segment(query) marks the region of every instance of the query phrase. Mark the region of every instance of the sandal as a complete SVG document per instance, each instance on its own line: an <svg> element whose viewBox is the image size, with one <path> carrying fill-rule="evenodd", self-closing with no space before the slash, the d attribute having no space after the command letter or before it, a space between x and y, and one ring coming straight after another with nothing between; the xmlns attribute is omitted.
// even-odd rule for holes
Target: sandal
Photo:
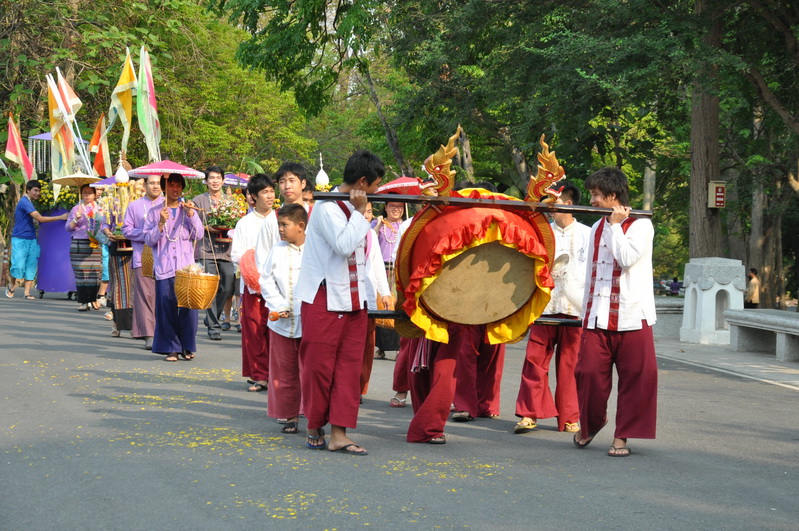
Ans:
<svg viewBox="0 0 799 531"><path fill-rule="evenodd" d="M265 382L255 382L248 388L248 392L261 392L266 391L268 390L267 383Z"/></svg>
<svg viewBox="0 0 799 531"><path fill-rule="evenodd" d="M180 354L180 355L184 360L189 361L193 360L195 357L195 355L187 350L183 350Z"/></svg>
<svg viewBox="0 0 799 531"><path fill-rule="evenodd" d="M578 448L583 449L587 447L591 443L596 434L607 424L607 420L598 430L589 433L588 437L585 439L580 438L581 432L576 432L573 439L574 445ZM578 442L578 439L583 441L582 443Z"/></svg>
<svg viewBox="0 0 799 531"><path fill-rule="evenodd" d="M474 420L470 413L466 411L458 411L452 415L452 420L456 422L468 422Z"/></svg>
<svg viewBox="0 0 799 531"><path fill-rule="evenodd" d="M607 454L612 457L625 457L630 456L631 452L630 448L626 446L622 447L611 446Z"/></svg>
<svg viewBox="0 0 799 531"><path fill-rule="evenodd" d="M298 433L298 422L294 421L290 421L292 422L286 422L281 430L282 433L289 434L294 434Z"/></svg>
<svg viewBox="0 0 799 531"><path fill-rule="evenodd" d="M8 298L13 298L14 296L15 289L9 289L8 285L7 287L6 285L5 292L5 296Z"/></svg>
<svg viewBox="0 0 799 531"><path fill-rule="evenodd" d="M445 435L440 435L442 436L434 437L428 441L427 440L428 444L436 444L438 445L447 443L446 442L446 440Z"/></svg>
<svg viewBox="0 0 799 531"><path fill-rule="evenodd" d="M111 332L111 336L114 337L120 337L120 331L116 329L113 329Z"/></svg>
<svg viewBox="0 0 799 531"><path fill-rule="evenodd" d="M536 420L529 418L524 418L516 424L513 431L514 434L522 434L531 431L537 427L537 423Z"/></svg>
<svg viewBox="0 0 799 531"><path fill-rule="evenodd" d="M406 406L406 398L400 399L396 397L392 397L390 400L390 407L401 408Z"/></svg>
<svg viewBox="0 0 799 531"><path fill-rule="evenodd" d="M178 360L178 354L173 352L173 353L168 354L164 360L164 361L171 362L177 362Z"/></svg>
<svg viewBox="0 0 799 531"><path fill-rule="evenodd" d="M25 294L23 298L26 300L35 300L35 297L29 294Z"/></svg>
<svg viewBox="0 0 799 531"><path fill-rule="evenodd" d="M572 433L581 431L580 430L579 425L578 423L568 423L568 422L564 424L564 428L563 431L568 432L572 432Z"/></svg>
<svg viewBox="0 0 799 531"><path fill-rule="evenodd" d="M314 450L323 450L327 448L327 443L324 437L325 433L324 429L320 428L316 436L314 436L309 433L306 435L307 439L306 443L308 448Z"/></svg>

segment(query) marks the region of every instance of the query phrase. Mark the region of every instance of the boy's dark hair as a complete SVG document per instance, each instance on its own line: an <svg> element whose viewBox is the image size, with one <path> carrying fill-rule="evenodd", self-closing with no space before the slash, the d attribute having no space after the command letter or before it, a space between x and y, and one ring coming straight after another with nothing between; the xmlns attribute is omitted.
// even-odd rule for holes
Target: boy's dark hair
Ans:
<svg viewBox="0 0 799 531"><path fill-rule="evenodd" d="M758 274L758 270L755 268L750 268L749 271L756 276Z"/></svg>
<svg viewBox="0 0 799 531"><path fill-rule="evenodd" d="M620 169L613 167L605 167L591 174L585 181L585 185L588 190L597 190L607 197L613 194L618 202L623 206L629 206L629 191L627 179L625 175Z"/></svg>
<svg viewBox="0 0 799 531"><path fill-rule="evenodd" d="M303 165L299 163L291 161L289 161L282 164L274 175L274 182L279 184L280 178L288 173L294 174L296 176L302 181L307 181L307 171Z"/></svg>
<svg viewBox="0 0 799 531"><path fill-rule="evenodd" d="M561 181L558 185L562 186L560 198L563 202L571 200L573 204L578 205L580 201L581 197L581 192L575 185L570 182L565 181Z"/></svg>
<svg viewBox="0 0 799 531"><path fill-rule="evenodd" d="M303 188L303 192L314 192L315 190L315 186L312 179L307 177L305 187Z"/></svg>
<svg viewBox="0 0 799 531"><path fill-rule="evenodd" d="M176 182L181 184L182 189L185 189L185 185L186 185L184 176L176 173L172 173L167 177L161 176L161 188L165 193L167 189L167 183L172 182Z"/></svg>
<svg viewBox="0 0 799 531"><path fill-rule="evenodd" d="M41 185L40 181L34 179L27 182L25 189L26 191L27 192L34 188L38 188L41 189Z"/></svg>
<svg viewBox="0 0 799 531"><path fill-rule="evenodd" d="M269 188L276 189L274 182L265 174L261 173L257 173L250 178L246 187L247 193L254 197L264 189Z"/></svg>
<svg viewBox="0 0 799 531"><path fill-rule="evenodd" d="M280 207L277 213L278 219L282 217L288 218L288 219L297 224L302 223L307 227L308 219L308 213L302 205L294 203L290 203Z"/></svg>
<svg viewBox="0 0 799 531"><path fill-rule="evenodd" d="M358 150L350 156L344 168L343 181L344 184L353 185L362 177L366 177L366 182L371 185L376 180L382 178L385 174L385 168L383 163L379 157L368 151L364 150Z"/></svg>
<svg viewBox="0 0 799 531"><path fill-rule="evenodd" d="M215 173L219 173L224 179L224 171L220 166L216 165L211 165L213 166L208 166L205 171L206 179L210 173L214 172Z"/></svg>
<svg viewBox="0 0 799 531"><path fill-rule="evenodd" d="M86 184L81 185L79 189L79 195L81 195L84 188L88 188L87 187L95 193L96 196L96 190L90 184L86 183Z"/></svg>

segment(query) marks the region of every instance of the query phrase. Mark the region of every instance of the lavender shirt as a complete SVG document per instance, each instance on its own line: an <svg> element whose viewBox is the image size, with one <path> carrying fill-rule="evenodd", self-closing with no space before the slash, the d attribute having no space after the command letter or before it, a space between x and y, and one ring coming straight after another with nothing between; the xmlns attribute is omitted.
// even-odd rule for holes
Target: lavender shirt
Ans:
<svg viewBox="0 0 799 531"><path fill-rule="evenodd" d="M145 238L144 232L144 228L148 212L151 210L156 210L160 211L163 206L164 197L160 196L154 200L151 200L146 196L129 203L122 228L122 232L125 238L132 242L133 250L132 267L133 269L141 267L141 256Z"/></svg>
<svg viewBox="0 0 799 531"><path fill-rule="evenodd" d="M394 230L393 231L382 222L378 227L376 218L371 225L377 232L379 245L384 262L393 262L396 258L396 251L399 245L399 232L401 221L390 223ZM389 239L394 242L388 242Z"/></svg>
<svg viewBox="0 0 799 531"><path fill-rule="evenodd" d="M151 209L147 216L143 232L145 237L144 243L153 248L154 272L156 280L161 280L173 278L178 270L194 263L194 242L202 238L203 228L199 215L188 216L181 206L176 209L170 209L170 216L162 233L158 227L161 209Z"/></svg>
<svg viewBox="0 0 799 531"><path fill-rule="evenodd" d="M72 232L72 239L88 239L90 220L88 215L90 212L99 211L97 206L86 207L83 203L80 203L72 208L68 216L67 222L65 227L68 232ZM84 213L75 225L71 224L75 218L78 210L82 208Z"/></svg>

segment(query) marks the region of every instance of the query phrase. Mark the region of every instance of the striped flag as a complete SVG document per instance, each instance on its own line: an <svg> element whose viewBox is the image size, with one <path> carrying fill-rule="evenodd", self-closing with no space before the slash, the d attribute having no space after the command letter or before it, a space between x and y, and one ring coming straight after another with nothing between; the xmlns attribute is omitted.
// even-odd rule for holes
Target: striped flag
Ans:
<svg viewBox="0 0 799 531"><path fill-rule="evenodd" d="M150 57L143 45L140 51L140 60L137 90L137 112L139 127L143 134L148 149L150 162L161 162L160 147L161 134Z"/></svg>
<svg viewBox="0 0 799 531"><path fill-rule="evenodd" d="M104 133L106 129L105 118L104 112L98 121L89 145L91 153L96 153L94 161L93 168L98 176L109 177L113 175L110 154L108 146L107 137Z"/></svg>
<svg viewBox="0 0 799 531"><path fill-rule="evenodd" d="M58 91L67 115L63 117L65 122L71 122L75 120L75 115L82 106L82 103L70 85L66 81L57 67L57 83Z"/></svg>
<svg viewBox="0 0 799 531"><path fill-rule="evenodd" d="M137 83L135 71L129 50L128 49L126 56L121 75L111 97L111 104L109 110L109 122L108 131L112 128L118 117L122 123L124 129L121 147L122 151L126 153L133 116L133 106L132 104L134 91Z"/></svg>
<svg viewBox="0 0 799 531"><path fill-rule="evenodd" d="M70 128L66 123L66 116L68 112L63 102L58 88L51 75L47 75L48 91L49 117L52 147L51 152L51 169L53 178L65 176L73 173L75 155L73 134Z"/></svg>
<svg viewBox="0 0 799 531"><path fill-rule="evenodd" d="M19 165L22 169L27 181L31 180L34 173L34 169L23 143L18 129L13 120L13 114L9 114L8 135L5 153L6 158Z"/></svg>

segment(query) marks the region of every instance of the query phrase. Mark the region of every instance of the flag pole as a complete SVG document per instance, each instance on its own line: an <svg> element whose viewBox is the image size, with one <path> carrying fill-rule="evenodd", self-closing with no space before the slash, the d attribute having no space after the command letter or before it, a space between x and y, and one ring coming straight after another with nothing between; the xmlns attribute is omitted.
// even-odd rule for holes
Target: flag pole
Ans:
<svg viewBox="0 0 799 531"><path fill-rule="evenodd" d="M75 143L79 155L83 160L86 169L86 173L90 175L92 166L84 145L82 136L74 114L71 111L71 106L68 111L64 106L65 102L64 103L60 97L56 97L59 110L66 119L66 122L79 140ZM63 76L60 71L59 67L56 67L57 74L63 78ZM52 76L48 74L49 79L52 80ZM59 87L56 83L56 89Z"/></svg>

